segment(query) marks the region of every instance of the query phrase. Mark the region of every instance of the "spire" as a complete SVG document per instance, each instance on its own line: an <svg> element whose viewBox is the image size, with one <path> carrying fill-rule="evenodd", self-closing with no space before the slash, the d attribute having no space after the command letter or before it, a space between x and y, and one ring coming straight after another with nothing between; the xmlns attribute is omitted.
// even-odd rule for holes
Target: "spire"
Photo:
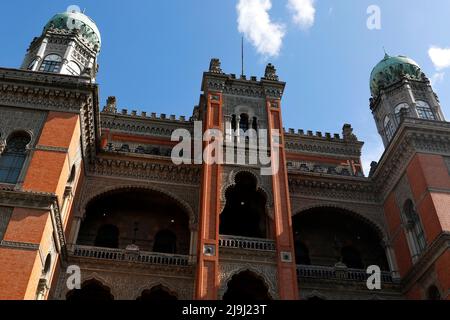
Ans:
<svg viewBox="0 0 450 320"><path fill-rule="evenodd" d="M390 58L389 54L387 53L385 47L383 46L384 55L384 59L386 59Z"/></svg>

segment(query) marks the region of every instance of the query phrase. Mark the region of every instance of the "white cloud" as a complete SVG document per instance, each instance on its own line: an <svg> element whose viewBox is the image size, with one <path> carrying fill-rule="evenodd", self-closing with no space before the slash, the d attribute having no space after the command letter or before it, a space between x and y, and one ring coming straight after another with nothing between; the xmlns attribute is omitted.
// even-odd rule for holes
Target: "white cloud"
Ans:
<svg viewBox="0 0 450 320"><path fill-rule="evenodd" d="M272 6L271 0L239 0L237 5L238 19L238 30L245 35L246 39L252 43L260 54L267 56L277 56L280 51L285 33L285 27L281 24L272 22L268 13Z"/></svg>
<svg viewBox="0 0 450 320"><path fill-rule="evenodd" d="M444 81L445 76L445 72L437 72L431 77L430 81L433 86L439 83Z"/></svg>
<svg viewBox="0 0 450 320"><path fill-rule="evenodd" d="M315 6L315 0L288 0L288 7L293 15L293 19L294 23L304 30L311 28L314 24L315 18L315 14L316 10L314 4Z"/></svg>
<svg viewBox="0 0 450 320"><path fill-rule="evenodd" d="M438 71L446 68L450 67L450 48L441 48L434 46L432 46L428 51L429 56L433 63L435 67Z"/></svg>

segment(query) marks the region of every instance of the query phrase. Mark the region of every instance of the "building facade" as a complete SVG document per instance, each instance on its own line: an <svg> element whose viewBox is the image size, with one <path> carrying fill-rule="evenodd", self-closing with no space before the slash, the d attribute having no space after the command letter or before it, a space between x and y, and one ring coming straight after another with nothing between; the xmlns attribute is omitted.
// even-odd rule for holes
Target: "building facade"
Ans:
<svg viewBox="0 0 450 320"><path fill-rule="evenodd" d="M178 299L450 299L450 123L446 122L437 96L417 63L406 57L386 57L372 70L370 108L386 150L366 178L360 160L363 143L358 140L350 124L344 124L341 135L282 128L282 99L285 83L279 80L275 67L269 63L262 78L239 76L222 72L219 59L212 59L208 71L204 72L199 103L189 117L121 110L115 97L110 97L102 107L96 82L97 60L101 47L100 31L92 20L80 12L64 12L53 17L30 46L20 69L0 68L0 299L108 300L113 299L163 300ZM190 161L199 155L198 150L181 155L186 161L174 164L172 154L179 142L171 138L179 129L190 134L202 145L202 133L223 131L225 141L233 144L230 158L223 162ZM264 163L247 164L234 161L240 156L248 157L257 153L266 155L269 160L279 159L279 167L270 174L261 174ZM380 268L381 288L369 291L367 267L376 265ZM268 144L251 145L248 133L255 129L257 141L268 140ZM269 137L259 133L261 129L268 130ZM200 139L196 130L200 123Z"/></svg>

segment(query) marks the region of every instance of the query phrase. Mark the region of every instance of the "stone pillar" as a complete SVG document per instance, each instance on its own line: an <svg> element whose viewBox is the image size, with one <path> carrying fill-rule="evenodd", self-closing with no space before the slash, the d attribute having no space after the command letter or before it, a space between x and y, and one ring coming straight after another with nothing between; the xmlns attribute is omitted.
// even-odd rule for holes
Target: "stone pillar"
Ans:
<svg viewBox="0 0 450 320"><path fill-rule="evenodd" d="M382 242L382 246L384 247L390 270L392 277L396 279L400 278L396 261L395 256L394 250L393 249L389 242L385 240L385 241Z"/></svg>
<svg viewBox="0 0 450 320"><path fill-rule="evenodd" d="M68 74L70 73L67 71L67 66L70 60L72 55L75 50L75 42L73 41L71 41L68 46L66 50L65 54L63 58L60 74Z"/></svg>
<svg viewBox="0 0 450 320"><path fill-rule="evenodd" d="M274 223L277 252L278 280L280 300L294 300L298 299L299 295L297 283L297 273L296 269L294 244L292 231L291 208L290 203L287 172L285 164L284 133L281 116L280 99L273 99L268 97L266 100L266 105L268 117L268 127L270 140L272 173L272 182L274 210ZM274 170L274 164L276 160L278 163L278 170ZM272 135L272 130L276 131L278 135ZM278 147L278 152L275 151Z"/></svg>

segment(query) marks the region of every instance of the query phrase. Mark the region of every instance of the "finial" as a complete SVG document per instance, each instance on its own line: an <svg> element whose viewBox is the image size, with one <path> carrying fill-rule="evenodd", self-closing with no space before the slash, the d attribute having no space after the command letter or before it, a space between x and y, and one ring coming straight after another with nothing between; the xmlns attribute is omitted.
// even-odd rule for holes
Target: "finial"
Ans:
<svg viewBox="0 0 450 320"><path fill-rule="evenodd" d="M387 53L385 48L383 45L383 50L385 55L384 58L385 59L389 58L390 57Z"/></svg>
<svg viewBox="0 0 450 320"><path fill-rule="evenodd" d="M277 76L275 67L270 63L266 66L265 73L265 74L264 78L268 80L277 81L278 81L278 76Z"/></svg>

